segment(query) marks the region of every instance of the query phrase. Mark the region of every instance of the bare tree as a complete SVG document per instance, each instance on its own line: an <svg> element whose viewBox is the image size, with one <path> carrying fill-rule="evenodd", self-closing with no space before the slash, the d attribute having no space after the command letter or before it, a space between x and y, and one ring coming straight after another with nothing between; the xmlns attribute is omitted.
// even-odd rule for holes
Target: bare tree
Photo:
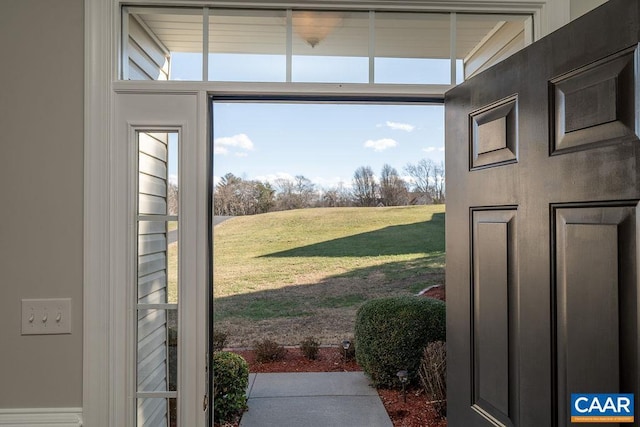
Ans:
<svg viewBox="0 0 640 427"><path fill-rule="evenodd" d="M293 180L285 178L278 179L275 183L277 190L277 210L285 210L305 208L313 206L317 198L317 192L314 184L307 178L301 175L297 175Z"/></svg>
<svg viewBox="0 0 640 427"><path fill-rule="evenodd" d="M408 191L407 184L398 174L396 169L387 164L385 164L382 169L380 179L380 196L382 199L384 204L388 206L395 206L406 205L408 202Z"/></svg>
<svg viewBox="0 0 640 427"><path fill-rule="evenodd" d="M352 204L351 196L348 190L343 186L345 185L341 182L336 186L324 191L321 202L323 207L340 207L351 206Z"/></svg>
<svg viewBox="0 0 640 427"><path fill-rule="evenodd" d="M413 186L413 191L419 193L424 203L444 203L445 199L445 170L444 163L436 164L432 159L422 159L416 164L407 164L404 171L411 177Z"/></svg>
<svg viewBox="0 0 640 427"><path fill-rule="evenodd" d="M168 215L178 215L179 197L179 188L176 183L168 182L167 189L167 209Z"/></svg>
<svg viewBox="0 0 640 427"><path fill-rule="evenodd" d="M431 183L434 173L434 162L430 159L422 159L416 164L407 164L404 169L407 174L411 177L413 181L414 191L418 192L426 196L431 196Z"/></svg>
<svg viewBox="0 0 640 427"><path fill-rule="evenodd" d="M360 206L375 206L377 198L377 186L372 168L369 166L362 166L355 170L353 181L353 193L356 204Z"/></svg>
<svg viewBox="0 0 640 427"><path fill-rule="evenodd" d="M434 203L445 203L445 170L444 163L442 162L434 168L434 188L433 186L434 194Z"/></svg>

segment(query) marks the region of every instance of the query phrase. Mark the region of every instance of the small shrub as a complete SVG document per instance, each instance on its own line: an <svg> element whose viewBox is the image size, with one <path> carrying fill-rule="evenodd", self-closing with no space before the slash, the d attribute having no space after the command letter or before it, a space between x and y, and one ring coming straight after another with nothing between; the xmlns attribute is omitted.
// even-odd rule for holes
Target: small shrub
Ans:
<svg viewBox="0 0 640 427"><path fill-rule="evenodd" d="M222 351L226 345L228 337L228 333L218 330L214 330L213 335L213 350L214 352L218 351Z"/></svg>
<svg viewBox="0 0 640 427"><path fill-rule="evenodd" d="M346 362L348 362L354 360L356 356L356 343L354 338L349 338L350 344L350 345L346 351L344 349L342 342L340 342L340 344L337 348L337 350L340 354L341 359Z"/></svg>
<svg viewBox="0 0 640 427"><path fill-rule="evenodd" d="M315 360L318 358L318 354L320 346L320 343L313 337L311 336L304 339L300 344L300 348L303 354L307 359L311 360Z"/></svg>
<svg viewBox="0 0 640 427"><path fill-rule="evenodd" d="M220 351L213 354L214 393L214 418L218 422L224 422L231 421L242 413L247 407L246 389L248 385L249 368L247 362L239 355L229 352Z"/></svg>
<svg viewBox="0 0 640 427"><path fill-rule="evenodd" d="M260 363L276 361L283 359L286 353L285 348L274 341L269 339L263 339L265 340L254 342L254 350L256 361Z"/></svg>
<svg viewBox="0 0 640 427"><path fill-rule="evenodd" d="M442 341L436 341L428 344L424 351L420 367L419 374L422 386L426 393L431 396L431 402L438 415L442 417L446 417L447 406L446 395L446 343Z"/></svg>
<svg viewBox="0 0 640 427"><path fill-rule="evenodd" d="M415 383L425 347L432 341L445 340L446 321L445 316L445 303L429 298L418 298L411 296L381 298L372 300L361 306L356 315L355 336L358 344L356 348L356 358L359 365L370 378L375 387L393 387L399 385L397 374L399 370L408 370L408 383Z"/></svg>

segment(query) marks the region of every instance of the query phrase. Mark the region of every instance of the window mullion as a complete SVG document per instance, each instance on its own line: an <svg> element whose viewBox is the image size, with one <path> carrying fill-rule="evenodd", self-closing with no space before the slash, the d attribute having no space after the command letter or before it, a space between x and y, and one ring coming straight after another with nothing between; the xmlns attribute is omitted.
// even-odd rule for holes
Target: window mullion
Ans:
<svg viewBox="0 0 640 427"><path fill-rule="evenodd" d="M369 11L369 83L374 85L375 81L375 11Z"/></svg>
<svg viewBox="0 0 640 427"><path fill-rule="evenodd" d="M286 15L286 80L284 80L288 83L292 82L292 55L293 49L292 45L293 41L293 29L292 10L287 8Z"/></svg>
<svg viewBox="0 0 640 427"><path fill-rule="evenodd" d="M203 15L203 71L202 81L208 81L208 73L209 65L208 63L209 55L209 8L204 6Z"/></svg>
<svg viewBox="0 0 640 427"><path fill-rule="evenodd" d="M450 15L450 61L451 79L450 84L455 86L457 78L456 60L457 54L457 16L455 12L451 12Z"/></svg>

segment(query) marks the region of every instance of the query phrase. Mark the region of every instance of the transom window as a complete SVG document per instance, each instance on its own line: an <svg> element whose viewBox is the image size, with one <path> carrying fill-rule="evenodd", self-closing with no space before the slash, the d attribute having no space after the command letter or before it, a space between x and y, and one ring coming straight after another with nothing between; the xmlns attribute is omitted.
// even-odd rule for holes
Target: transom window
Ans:
<svg viewBox="0 0 640 427"><path fill-rule="evenodd" d="M123 7L121 80L172 80L230 82L319 83L453 85L511 55L532 41L531 15L359 11L185 8Z"/></svg>

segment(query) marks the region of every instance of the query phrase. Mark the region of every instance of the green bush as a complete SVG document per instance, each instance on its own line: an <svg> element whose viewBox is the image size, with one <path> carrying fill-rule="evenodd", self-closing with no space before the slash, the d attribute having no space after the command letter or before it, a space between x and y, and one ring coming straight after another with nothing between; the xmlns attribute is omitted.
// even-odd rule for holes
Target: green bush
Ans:
<svg viewBox="0 0 640 427"><path fill-rule="evenodd" d="M254 351L257 362L262 363L282 360L286 353L286 349L274 341L269 339L263 339L265 340L254 342Z"/></svg>
<svg viewBox="0 0 640 427"><path fill-rule="evenodd" d="M318 354L320 346L320 344L314 337L310 336L305 338L300 344L300 348L303 354L307 359L311 360L315 360L318 358Z"/></svg>
<svg viewBox="0 0 640 427"><path fill-rule="evenodd" d="M375 299L367 302L357 311L355 329L355 338L358 344L356 348L356 358L359 365L371 379L375 387L393 387L399 384L396 372L407 369L409 377L409 383L416 382L424 349L431 341L444 341L446 328L445 305L442 301L429 298L408 296Z"/></svg>
<svg viewBox="0 0 640 427"><path fill-rule="evenodd" d="M248 384L249 369L247 363L244 358L237 354L229 352L220 351L213 354L214 391L214 418L218 423L231 421L242 413L247 407L246 402L247 402L246 391Z"/></svg>

